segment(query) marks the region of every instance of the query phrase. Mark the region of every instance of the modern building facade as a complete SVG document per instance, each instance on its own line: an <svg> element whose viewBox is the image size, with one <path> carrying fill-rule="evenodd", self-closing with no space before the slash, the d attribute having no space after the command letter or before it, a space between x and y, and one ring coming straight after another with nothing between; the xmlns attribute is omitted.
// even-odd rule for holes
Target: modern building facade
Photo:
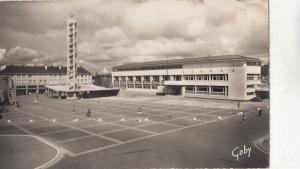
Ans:
<svg viewBox="0 0 300 169"><path fill-rule="evenodd" d="M187 97L216 98L217 99L244 100L248 100L255 97L255 90L261 86L261 62L259 59L237 55L223 55L221 56L214 56L194 58L170 60L135 63L126 64L113 67L112 77L113 81L113 87L122 89L123 90L129 90L180 95Z"/></svg>
<svg viewBox="0 0 300 169"><path fill-rule="evenodd" d="M8 75L12 78L17 95L27 94L32 93L43 93L46 88L44 87L48 86L63 85L67 85L68 80L67 75L67 68L60 66L24 66L8 65L1 72L0 70L0 75ZM80 85L92 85L92 74L82 67L78 67L77 72L76 83Z"/></svg>

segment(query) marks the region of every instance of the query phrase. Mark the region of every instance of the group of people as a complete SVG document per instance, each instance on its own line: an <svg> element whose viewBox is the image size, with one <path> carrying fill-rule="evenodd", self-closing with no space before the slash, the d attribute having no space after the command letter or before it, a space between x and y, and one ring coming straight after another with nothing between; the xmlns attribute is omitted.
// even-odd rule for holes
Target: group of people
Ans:
<svg viewBox="0 0 300 169"><path fill-rule="evenodd" d="M258 113L258 117L262 117L263 113L263 111L261 107L258 107L257 109ZM247 118L246 114L243 110L242 115L242 122L245 122ZM238 111L240 108L240 100L239 102L238 100L237 105Z"/></svg>

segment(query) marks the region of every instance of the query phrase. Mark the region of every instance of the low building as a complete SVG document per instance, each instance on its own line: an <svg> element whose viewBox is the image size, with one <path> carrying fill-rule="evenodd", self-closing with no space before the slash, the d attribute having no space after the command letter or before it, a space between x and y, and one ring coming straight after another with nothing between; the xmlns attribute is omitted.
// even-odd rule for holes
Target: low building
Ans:
<svg viewBox="0 0 300 169"><path fill-rule="evenodd" d="M94 75L93 78L93 84L97 86L101 86L109 88L113 87L112 86L112 78L111 73L98 73Z"/></svg>
<svg viewBox="0 0 300 169"><path fill-rule="evenodd" d="M0 75L0 105L5 104L11 104L15 103L16 99L15 87L14 86L13 81L11 77L11 76L4 75Z"/></svg>
<svg viewBox="0 0 300 169"><path fill-rule="evenodd" d="M45 86L66 85L67 83L67 68L60 66L29 66L23 65L25 66L7 65L1 72L0 70L0 75L8 75L12 78L17 95L27 94L32 93L42 93L46 90ZM78 67L77 70L76 80L78 85L92 85L92 74L82 67Z"/></svg>
<svg viewBox="0 0 300 169"><path fill-rule="evenodd" d="M255 90L261 86L261 62L259 59L237 55L224 55L220 56L214 56L194 58L157 61L150 62L130 63L113 67L112 77L113 81L113 87L123 90L129 90L178 95L189 97L214 98L219 99L244 100L249 100L255 96Z"/></svg>

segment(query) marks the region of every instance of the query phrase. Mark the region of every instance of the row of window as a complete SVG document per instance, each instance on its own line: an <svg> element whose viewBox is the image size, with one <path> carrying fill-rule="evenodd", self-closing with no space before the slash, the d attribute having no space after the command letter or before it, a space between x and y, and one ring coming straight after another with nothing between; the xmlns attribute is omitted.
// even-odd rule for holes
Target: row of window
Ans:
<svg viewBox="0 0 300 169"><path fill-rule="evenodd" d="M158 85L143 85L139 84L133 85L127 85L127 86L124 84L119 84L121 85L115 84L114 87L117 88L133 88L148 89L157 89L158 87Z"/></svg>
<svg viewBox="0 0 300 169"><path fill-rule="evenodd" d="M193 94L210 95L217 95L228 96L228 86L186 86L185 93Z"/></svg>
<svg viewBox="0 0 300 169"><path fill-rule="evenodd" d="M38 75L32 75L28 74L30 75L24 74L20 74L22 75L14 75L18 78L24 77L28 78L27 77L39 78L37 77L43 77L58 78L63 78L67 76L65 75L54 75L54 74L42 76ZM89 77L89 75L75 75L78 77Z"/></svg>
<svg viewBox="0 0 300 169"><path fill-rule="evenodd" d="M183 79L189 81L195 80L206 81L210 80L217 81L228 81L228 74L213 74L211 75L185 75L184 74ZM175 82L176 81L180 81L182 80L182 76L180 75L174 75L172 76ZM124 76L120 77L114 77L115 81L119 81L120 78L121 80L122 81L126 81L126 77ZM163 76L163 80L167 81L171 79L171 77L170 75L166 76L167 75ZM144 81L150 81L150 76L142 76L144 77ZM136 76L135 79L137 81L142 81L142 77L140 76ZM159 76L153 76L153 81L159 81ZM128 81L133 81L133 76L129 76L128 79Z"/></svg>
<svg viewBox="0 0 300 169"><path fill-rule="evenodd" d="M38 84L36 83L41 84L47 84L47 82L50 82L46 80L17 80L17 84ZM61 79L57 80L50 80L51 83L52 82L56 82L58 81L59 83L64 82L67 80L65 79ZM86 79L77 79L77 82L88 82L88 80Z"/></svg>
<svg viewBox="0 0 300 169"><path fill-rule="evenodd" d="M247 74L247 81L260 80L261 80L261 75L259 74Z"/></svg>

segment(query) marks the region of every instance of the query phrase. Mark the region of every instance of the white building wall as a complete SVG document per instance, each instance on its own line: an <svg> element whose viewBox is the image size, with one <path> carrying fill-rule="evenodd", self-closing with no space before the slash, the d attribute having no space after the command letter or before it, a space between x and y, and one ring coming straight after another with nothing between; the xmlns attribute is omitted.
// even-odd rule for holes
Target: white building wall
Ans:
<svg viewBox="0 0 300 169"><path fill-rule="evenodd" d="M260 74L260 66L247 66L246 61L233 61L231 62L220 62L212 63L190 64L185 64L182 69L147 70L129 71L122 71L112 72L112 79L114 83L115 76L116 77L126 76L124 77L133 76L135 80L135 76L159 76L160 81L162 81L162 75L170 75L171 81L164 81L162 85L175 86L189 86L187 85L196 86L224 86L228 87L228 96L220 97L234 100L248 100L256 96L248 96L246 92L255 92L255 88L253 89L248 89L246 85L252 84L257 85L261 84L259 80L247 81L247 74ZM228 74L228 81L211 80L207 81L191 80L184 80L183 77L185 75L212 75L215 74ZM157 89L130 88L126 88L126 90L147 91L156 92ZM178 75L182 76L181 81L175 81L173 75ZM181 90L185 92L185 89Z"/></svg>

